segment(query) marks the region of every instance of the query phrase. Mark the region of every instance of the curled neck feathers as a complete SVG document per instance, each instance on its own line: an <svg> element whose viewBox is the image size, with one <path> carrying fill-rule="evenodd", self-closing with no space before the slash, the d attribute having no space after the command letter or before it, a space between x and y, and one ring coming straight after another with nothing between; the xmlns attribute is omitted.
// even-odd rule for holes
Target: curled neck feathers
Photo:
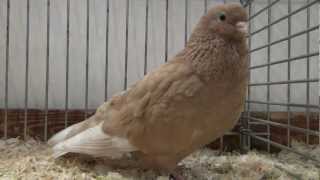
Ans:
<svg viewBox="0 0 320 180"><path fill-rule="evenodd" d="M183 50L182 54L185 60L189 61L191 65L195 72L199 74L203 79L207 81L212 80L223 80L227 79L232 80L238 80L238 78L244 78L247 74L246 75L247 67L247 48L245 38L241 39L235 40L226 39L214 34L210 34L201 32L203 33L194 33L190 38L185 49Z"/></svg>

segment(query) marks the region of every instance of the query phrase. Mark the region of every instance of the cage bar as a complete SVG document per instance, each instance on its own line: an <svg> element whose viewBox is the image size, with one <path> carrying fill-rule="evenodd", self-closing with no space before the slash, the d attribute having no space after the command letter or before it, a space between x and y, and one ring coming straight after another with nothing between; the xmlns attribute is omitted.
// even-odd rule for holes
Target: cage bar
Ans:
<svg viewBox="0 0 320 180"><path fill-rule="evenodd" d="M267 30L267 44L270 44L267 47L267 63L270 64L271 58L271 51L270 47L271 37L271 30L269 27ZM271 8L268 8L267 17L267 24L269 25L271 22ZM270 84L267 84L267 101L270 101ZM270 121L270 104L267 104L267 121ZM267 68L267 82L270 82L270 65L268 65ZM270 142L270 127L268 123L267 128L267 137ZM267 146L267 151L270 152L270 144L268 141ZM271 2L271 0L268 0L268 6L270 6ZM249 86L250 88L250 84L249 82Z"/></svg>
<svg viewBox="0 0 320 180"><path fill-rule="evenodd" d="M189 0L185 0L185 27L184 42L185 46L186 46L188 38L188 16L189 4ZM205 5L206 7L206 4Z"/></svg>
<svg viewBox="0 0 320 180"><path fill-rule="evenodd" d="M148 32L149 16L149 0L146 0L145 17L145 33L144 50L144 75L148 74L147 73L148 63L147 65L148 55Z"/></svg>
<svg viewBox="0 0 320 180"><path fill-rule="evenodd" d="M7 0L7 11L6 24L7 22L6 31L6 57L5 78L5 102L4 119L4 138L7 138L8 136L7 132L8 126L8 88L9 70L9 64L10 58L9 54L10 40L10 0Z"/></svg>
<svg viewBox="0 0 320 180"><path fill-rule="evenodd" d="M304 104L290 103L285 103L271 102L257 101L251 100L247 100L246 103L251 104L249 103L256 104L264 104L269 105L267 104L271 105L286 106L294 107L309 108L319 109L319 106L315 105L308 104Z"/></svg>
<svg viewBox="0 0 320 180"><path fill-rule="evenodd" d="M206 12L204 12L206 15L208 8L208 0L204 0L204 11ZM187 1L188 0L186 0L186 1Z"/></svg>
<svg viewBox="0 0 320 180"><path fill-rule="evenodd" d="M66 85L65 92L65 120L64 118L65 124L65 128L68 127L68 122L69 104L69 67L70 49L70 0L67 0L67 5L66 9L67 13L67 19L66 36L66 70L65 74L66 76L65 87Z"/></svg>
<svg viewBox="0 0 320 180"><path fill-rule="evenodd" d="M242 150L247 150L251 148L251 137L249 136L247 136L243 133L251 129L250 123L251 119L250 120L251 114L251 105L250 103L246 103L245 105L246 111L244 114L246 114L247 118L243 117L242 122L241 136L242 142L241 141L241 146ZM249 21L248 32L249 30L247 41L248 39L248 48L251 49L252 37L250 31L251 33L252 26L250 22ZM250 102L251 100L251 90L249 86L247 88L247 97L245 102ZM249 17L251 16L252 12L252 5L250 2L248 6L248 11ZM249 69L248 80L248 84L250 83L251 77L251 72ZM250 67L251 61L251 55L249 52L248 56L248 60L249 64Z"/></svg>
<svg viewBox="0 0 320 180"><path fill-rule="evenodd" d="M44 126L44 140L47 140L48 138L48 100L49 82L49 72L50 50L50 0L47 0L47 21L46 46L46 77L45 94L45 109Z"/></svg>
<svg viewBox="0 0 320 180"><path fill-rule="evenodd" d="M85 109L84 118L85 120L88 116L88 90L89 72L89 51L90 29L90 0L87 0L86 3L86 58L85 75Z"/></svg>
<svg viewBox="0 0 320 180"><path fill-rule="evenodd" d="M169 26L168 18L169 4L169 0L166 0L165 15L165 59L164 59L166 63L168 60L168 34L169 28L168 30Z"/></svg>
<svg viewBox="0 0 320 180"><path fill-rule="evenodd" d="M128 42L129 26L129 8L130 4L128 3L131 1L127 0L126 3L126 23L125 40L125 68L124 85L124 90L128 89L127 88L128 80Z"/></svg>
<svg viewBox="0 0 320 180"><path fill-rule="evenodd" d="M108 60L109 54L109 18L110 8L109 10L110 6L110 2L109 1L111 0L105 0L107 1L106 4L106 41L105 39L106 43L106 47L105 64L105 89L104 100L107 101L108 97L108 72L109 58Z"/></svg>
<svg viewBox="0 0 320 180"><path fill-rule="evenodd" d="M293 61L299 60L305 58L316 56L319 56L319 52L316 52L312 53L298 56L291 58L289 58L281 60L268 63L260 65L253 66L249 67L250 70L253 69L265 67L269 65L274 65L288 62Z"/></svg>
<svg viewBox="0 0 320 180"><path fill-rule="evenodd" d="M251 118L247 117L248 118L251 120L252 120L264 123L270 125L281 127L297 131L304 133L308 133L312 135L318 136L320 133L320 132L313 130L306 129L293 126L293 125L288 124L284 124L276 122L274 122L270 121L270 116L268 120L265 120L261 118L249 117Z"/></svg>
<svg viewBox="0 0 320 180"><path fill-rule="evenodd" d="M28 96L29 84L28 86L29 78L29 50L30 32L30 0L27 0L27 19L26 26L27 24L26 33L26 60L25 83L25 91L24 108L24 125L23 136L25 140L27 137L28 113Z"/></svg>
<svg viewBox="0 0 320 180"><path fill-rule="evenodd" d="M250 83L249 86L259 86L272 85L287 84L305 83L310 82L317 82L320 80L317 78L312 78L310 79L304 79L292 80L288 79L287 81L277 81L258 83ZM287 62L290 63L290 62L291 61Z"/></svg>
<svg viewBox="0 0 320 180"><path fill-rule="evenodd" d="M287 111L288 115L287 122L288 126L287 131L287 146L290 147L291 145L291 129L289 128L291 125L291 117L290 106L287 106ZM287 83L287 103L289 104L291 100L291 84L289 83ZM288 81L291 81L291 63L289 60L287 63L287 77ZM288 36L292 35L291 34L291 16L288 16ZM291 39L288 39L288 59L292 58L291 57ZM288 14L292 13L292 1L290 0L288 0Z"/></svg>
<svg viewBox="0 0 320 180"><path fill-rule="evenodd" d="M306 48L307 54L310 54L310 31L307 31L306 34ZM307 82L306 87L306 104L309 105L310 103L310 82ZM306 79L310 79L310 58L308 57L307 56L306 69L307 67L306 71L307 75ZM310 112L308 107L306 109L306 113L307 129L308 131L310 128ZM310 29L310 7L307 7L307 29ZM309 144L309 132L307 131L306 136L306 143ZM307 0L308 5L310 2L310 0Z"/></svg>

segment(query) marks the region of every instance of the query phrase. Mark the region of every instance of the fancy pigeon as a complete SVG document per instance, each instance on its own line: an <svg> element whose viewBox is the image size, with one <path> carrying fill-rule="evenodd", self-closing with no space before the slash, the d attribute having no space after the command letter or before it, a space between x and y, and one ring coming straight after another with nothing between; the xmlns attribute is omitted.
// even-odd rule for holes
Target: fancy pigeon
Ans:
<svg viewBox="0 0 320 180"><path fill-rule="evenodd" d="M115 160L123 158L131 154L135 154L145 167L161 169L171 174L178 179L182 177L177 172L177 164L184 158L193 152L220 137L225 133L231 130L238 120L244 107L248 76L248 62L247 57L248 51L246 43L247 23L247 13L243 7L235 3L217 5L209 10L207 14L203 15L194 29L185 47L166 63L149 73L142 79L120 94L115 95L97 109L94 115L84 121L66 128L52 137L47 143L52 146L54 158L69 153L85 154L94 157L108 158Z"/></svg>

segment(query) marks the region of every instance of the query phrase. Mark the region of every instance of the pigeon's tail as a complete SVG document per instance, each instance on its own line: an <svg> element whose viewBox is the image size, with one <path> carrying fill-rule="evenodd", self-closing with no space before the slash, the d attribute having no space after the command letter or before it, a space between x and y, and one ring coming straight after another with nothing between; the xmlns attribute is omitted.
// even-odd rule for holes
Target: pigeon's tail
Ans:
<svg viewBox="0 0 320 180"><path fill-rule="evenodd" d="M67 154L67 152L61 151L54 151L52 156L55 158L57 158L66 154Z"/></svg>
<svg viewBox="0 0 320 180"><path fill-rule="evenodd" d="M86 120L79 123L73 125L59 132L49 139L47 143L51 146L53 146L70 138L80 133L85 130L98 124L99 122L95 120L95 116L92 116Z"/></svg>
<svg viewBox="0 0 320 180"><path fill-rule="evenodd" d="M96 157L106 157L114 159L119 158L126 154L138 150L134 146L130 144L128 140L125 138L113 136L107 134L103 131L102 127L103 121L101 123L93 127L89 128L74 136L68 139L53 146L53 156L56 158L70 152L73 153L85 154L90 155Z"/></svg>

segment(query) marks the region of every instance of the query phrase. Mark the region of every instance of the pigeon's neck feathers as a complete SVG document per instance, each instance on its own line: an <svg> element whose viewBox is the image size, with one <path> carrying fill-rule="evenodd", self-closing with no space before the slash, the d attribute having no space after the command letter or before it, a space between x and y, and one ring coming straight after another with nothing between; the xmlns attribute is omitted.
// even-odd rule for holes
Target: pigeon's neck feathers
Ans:
<svg viewBox="0 0 320 180"><path fill-rule="evenodd" d="M193 69L205 79L210 80L221 80L231 78L232 80L235 76L239 76L240 71L246 68L241 68L246 65L246 61L245 42L238 42L228 41L222 38L213 34L210 36L192 36L183 52L184 59L191 63Z"/></svg>

